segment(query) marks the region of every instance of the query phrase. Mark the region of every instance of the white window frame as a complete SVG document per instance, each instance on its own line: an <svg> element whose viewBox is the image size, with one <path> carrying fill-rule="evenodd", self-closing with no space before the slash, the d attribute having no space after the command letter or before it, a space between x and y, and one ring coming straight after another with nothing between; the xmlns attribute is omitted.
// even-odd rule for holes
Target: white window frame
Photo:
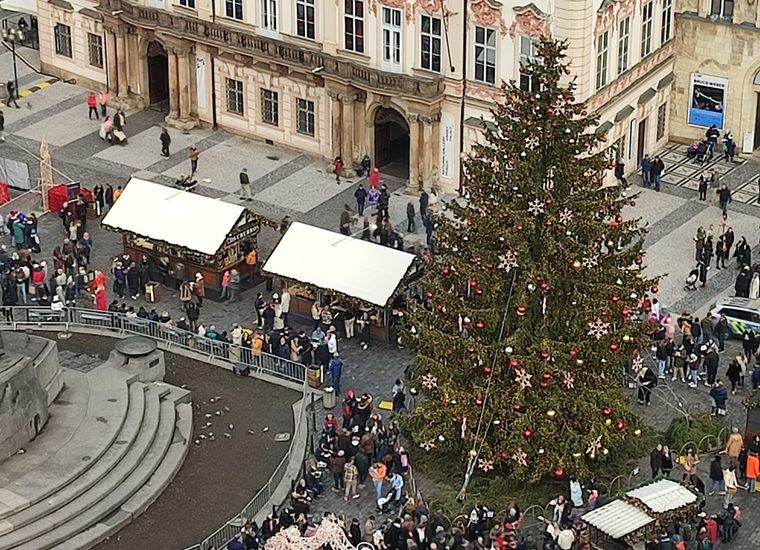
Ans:
<svg viewBox="0 0 760 550"><path fill-rule="evenodd" d="M245 87L242 81L232 78L226 78L225 81L225 108L226 112L239 116L244 116L245 112Z"/></svg>
<svg viewBox="0 0 760 550"><path fill-rule="evenodd" d="M383 69L393 72L401 72L403 67L403 23L404 15L402 9L385 6L381 6L381 12L380 16L381 26L381 57Z"/></svg>
<svg viewBox="0 0 760 550"><path fill-rule="evenodd" d="M56 55L59 55L64 57L73 58L73 49L72 26L61 23L56 23L54 27L54 47Z"/></svg>
<svg viewBox="0 0 760 550"><path fill-rule="evenodd" d="M273 126L279 126L279 96L278 92L271 90L261 88L261 121L266 124Z"/></svg>
<svg viewBox="0 0 760 550"><path fill-rule="evenodd" d="M521 36L519 42L519 64L527 66L531 61L534 62L541 60L538 54L538 43L529 37L525 36ZM520 72L519 75L519 88L526 91L537 91L540 85L536 77Z"/></svg>
<svg viewBox="0 0 760 550"><path fill-rule="evenodd" d="M178 5L189 9L195 9L195 0L178 0Z"/></svg>
<svg viewBox="0 0 760 550"><path fill-rule="evenodd" d="M710 15L713 18L732 20L735 8L735 0L711 0Z"/></svg>
<svg viewBox="0 0 760 550"><path fill-rule="evenodd" d="M617 74L619 75L626 71L630 66L630 36L631 16L629 16L620 21L618 28L618 45L617 68Z"/></svg>
<svg viewBox="0 0 760 550"><path fill-rule="evenodd" d="M302 98L298 98L296 102L297 109L296 130L298 134L305 135L311 137L315 137L316 133L316 113L314 101Z"/></svg>
<svg viewBox="0 0 760 550"><path fill-rule="evenodd" d="M346 51L351 51L357 53L364 53L365 47L366 30L365 23L365 16L366 4L364 0L344 0L344 33L343 44ZM357 7L361 8L361 13L357 15ZM349 46L348 39L349 35L351 38L351 43ZM361 28L361 33L357 32L357 28ZM346 9L350 6L351 10Z"/></svg>
<svg viewBox="0 0 760 550"><path fill-rule="evenodd" d="M242 21L244 17L244 7L243 0L224 0L224 12L226 17L240 21Z"/></svg>
<svg viewBox="0 0 760 550"><path fill-rule="evenodd" d="M302 38L312 40L316 40L316 9L315 0L296 0L296 35ZM311 16L311 21L309 20L309 16Z"/></svg>
<svg viewBox="0 0 760 550"><path fill-rule="evenodd" d="M262 30L271 33L278 33L278 0L260 0L261 10L260 26Z"/></svg>
<svg viewBox="0 0 760 550"><path fill-rule="evenodd" d="M640 54L641 60L652 53L653 16L654 0L651 0L642 6L641 46Z"/></svg>
<svg viewBox="0 0 760 550"><path fill-rule="evenodd" d="M608 28L597 37L596 62L596 91L607 85L608 79L609 49L610 30Z"/></svg>
<svg viewBox="0 0 760 550"><path fill-rule="evenodd" d="M661 44L664 44L673 38L673 0L662 0L661 19Z"/></svg>
<svg viewBox="0 0 760 550"><path fill-rule="evenodd" d="M423 14L421 14L420 23L420 68L438 73L441 72L443 56L442 43L442 35L443 23L441 18ZM436 23L438 29L436 34L435 27Z"/></svg>
<svg viewBox="0 0 760 550"><path fill-rule="evenodd" d="M496 29L489 27L475 26L473 35L474 43L474 68L473 77L476 81L491 85L495 85L498 78L497 74L498 60L497 52L498 50L498 33ZM478 68L481 67L481 75L478 77ZM479 36L479 32L482 36L482 41Z"/></svg>

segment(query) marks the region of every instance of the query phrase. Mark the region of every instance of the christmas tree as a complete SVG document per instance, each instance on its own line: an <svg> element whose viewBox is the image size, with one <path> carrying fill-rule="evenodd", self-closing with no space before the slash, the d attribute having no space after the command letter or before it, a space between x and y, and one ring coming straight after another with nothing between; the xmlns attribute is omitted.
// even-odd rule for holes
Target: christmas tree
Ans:
<svg viewBox="0 0 760 550"><path fill-rule="evenodd" d="M603 136L594 133L598 120L576 101L563 43L544 39L539 46L540 60L519 70L535 84L533 91L521 90L514 82L503 85L504 99L493 108L493 124L486 124L484 138L464 160L463 196L448 204L436 220L436 254L420 284L425 299L409 311L405 341L414 355L413 383L424 395L408 421L414 441L427 451L449 453L483 472L506 467L517 480L535 480L547 476L589 475L596 461L607 460L624 439L640 434L638 418L629 411L629 399L623 387L625 364L641 365L639 351L647 348L646 324L639 317L640 302L647 291L657 292L654 280L643 277L643 229L637 220L624 220L621 211L629 201L617 186L603 186L604 172L615 166Z"/></svg>

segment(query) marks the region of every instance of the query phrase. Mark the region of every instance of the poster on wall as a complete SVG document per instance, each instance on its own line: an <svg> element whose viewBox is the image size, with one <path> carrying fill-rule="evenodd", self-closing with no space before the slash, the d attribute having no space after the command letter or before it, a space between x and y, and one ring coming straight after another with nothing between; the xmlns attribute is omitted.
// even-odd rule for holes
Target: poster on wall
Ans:
<svg viewBox="0 0 760 550"><path fill-rule="evenodd" d="M196 55L196 69L197 91L197 101L199 110L204 110L207 108L206 91L206 67L205 58Z"/></svg>
<svg viewBox="0 0 760 550"><path fill-rule="evenodd" d="M688 121L690 125L708 128L714 124L720 129L724 128L725 116L725 105L727 85L727 79L725 78L692 73L689 98Z"/></svg>
<svg viewBox="0 0 760 550"><path fill-rule="evenodd" d="M447 114L443 114L441 122L440 130L441 140L441 152L440 156L441 160L440 171L441 178L452 179L452 147L454 136L454 127L452 117Z"/></svg>

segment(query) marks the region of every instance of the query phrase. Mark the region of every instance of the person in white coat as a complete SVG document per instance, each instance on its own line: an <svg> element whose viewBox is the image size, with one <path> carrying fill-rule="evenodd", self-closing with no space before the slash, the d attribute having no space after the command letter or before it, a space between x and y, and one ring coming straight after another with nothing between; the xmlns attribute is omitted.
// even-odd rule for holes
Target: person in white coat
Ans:
<svg viewBox="0 0 760 550"><path fill-rule="evenodd" d="M282 293L281 298L281 314L284 325L288 326L287 325L287 320L289 312L291 300L291 295L288 288L285 288Z"/></svg>
<svg viewBox="0 0 760 550"><path fill-rule="evenodd" d="M752 276L752 278L750 283L749 298L756 299L760 298L760 273L756 272Z"/></svg>

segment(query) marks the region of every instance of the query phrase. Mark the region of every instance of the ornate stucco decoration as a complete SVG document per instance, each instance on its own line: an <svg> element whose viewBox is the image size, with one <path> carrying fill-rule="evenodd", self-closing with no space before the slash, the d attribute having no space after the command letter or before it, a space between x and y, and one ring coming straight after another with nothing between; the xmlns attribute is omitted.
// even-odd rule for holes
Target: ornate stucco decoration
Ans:
<svg viewBox="0 0 760 550"><path fill-rule="evenodd" d="M471 16L477 24L486 27L498 27L502 36L506 35L508 31L502 12L502 4L495 0L471 0L470 5L470 10Z"/></svg>
<svg viewBox="0 0 760 550"><path fill-rule="evenodd" d="M513 40L517 34L527 36L533 39L538 39L549 33L548 22L548 15L541 10L532 3L524 6L518 6L514 8L515 14L515 18L509 29L509 35Z"/></svg>

